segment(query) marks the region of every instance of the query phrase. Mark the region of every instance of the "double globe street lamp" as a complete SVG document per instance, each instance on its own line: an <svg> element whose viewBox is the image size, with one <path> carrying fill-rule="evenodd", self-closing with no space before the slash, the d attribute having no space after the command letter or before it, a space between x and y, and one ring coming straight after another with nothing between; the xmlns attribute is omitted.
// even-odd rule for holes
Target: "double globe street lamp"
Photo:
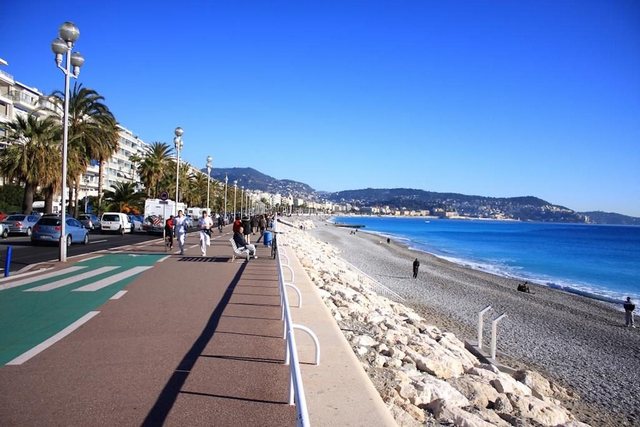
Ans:
<svg viewBox="0 0 640 427"><path fill-rule="evenodd" d="M174 208L174 216L177 216L178 207L179 185L179 174L180 156L180 152L183 146L183 142L182 137L184 131L181 127L177 127L174 132L175 136L173 141L177 155L176 160L176 194Z"/></svg>
<svg viewBox="0 0 640 427"><path fill-rule="evenodd" d="M223 224L225 224L226 226L227 216L227 189L228 177L229 176L225 175L225 179L224 196L224 219Z"/></svg>
<svg viewBox="0 0 640 427"><path fill-rule="evenodd" d="M210 216L211 213L209 209L210 195L210 190L209 192L211 176L212 162L212 158L211 156L207 156L207 161L206 165L207 173L207 210Z"/></svg>
<svg viewBox="0 0 640 427"><path fill-rule="evenodd" d="M245 199L244 186L241 186L241 205L240 214L242 218L244 215L244 201Z"/></svg>
<svg viewBox="0 0 640 427"><path fill-rule="evenodd" d="M237 206L236 202L237 184L237 180L234 180L234 204L233 208L234 212L234 218L237 214Z"/></svg>
<svg viewBox="0 0 640 427"><path fill-rule="evenodd" d="M69 85L71 77L77 78L80 71L80 67L84 64L84 59L79 52L71 53L74 43L79 37L80 33L78 28L72 22L66 22L59 28L59 36L53 41L51 46L54 53L57 66L65 75L65 85L63 127L62 164L61 215L61 231L59 245L59 262L66 262L67 254L66 221L66 201L67 179L67 156L68 134L69 96ZM62 66L63 56L66 64ZM70 67L73 66L73 74Z"/></svg>

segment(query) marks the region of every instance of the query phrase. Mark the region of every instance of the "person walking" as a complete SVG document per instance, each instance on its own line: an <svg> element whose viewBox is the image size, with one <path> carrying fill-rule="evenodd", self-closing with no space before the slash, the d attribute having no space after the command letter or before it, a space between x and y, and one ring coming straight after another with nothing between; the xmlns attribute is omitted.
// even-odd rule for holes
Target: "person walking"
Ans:
<svg viewBox="0 0 640 427"><path fill-rule="evenodd" d="M420 265L418 258L416 258L413 262L413 278L415 279L417 278Z"/></svg>
<svg viewBox="0 0 640 427"><path fill-rule="evenodd" d="M213 227L213 223L210 217L208 216L207 211L203 211L200 219L199 220L198 225L200 232L200 248L202 257L206 256L207 251L207 247L210 246L210 242L211 228Z"/></svg>
<svg viewBox="0 0 640 427"><path fill-rule="evenodd" d="M249 218L250 217L244 216L241 221L242 229L244 230L243 233L244 238L248 244L251 240L251 223Z"/></svg>
<svg viewBox="0 0 640 427"><path fill-rule="evenodd" d="M224 224L224 217L222 215L218 215L218 228L220 233L222 233Z"/></svg>
<svg viewBox="0 0 640 427"><path fill-rule="evenodd" d="M174 231L174 217L172 214L169 219L168 218L165 224L165 235L166 243L171 251L172 247L173 249Z"/></svg>
<svg viewBox="0 0 640 427"><path fill-rule="evenodd" d="M625 326L635 328L634 320L634 316L633 313L635 309L635 304L632 303L630 297L627 297L626 301L623 305L625 312Z"/></svg>
<svg viewBox="0 0 640 427"><path fill-rule="evenodd" d="M187 229L186 218L182 210L178 210L178 216L174 218L174 228L176 237L180 251L180 255L184 255L184 247L186 235L186 227Z"/></svg>

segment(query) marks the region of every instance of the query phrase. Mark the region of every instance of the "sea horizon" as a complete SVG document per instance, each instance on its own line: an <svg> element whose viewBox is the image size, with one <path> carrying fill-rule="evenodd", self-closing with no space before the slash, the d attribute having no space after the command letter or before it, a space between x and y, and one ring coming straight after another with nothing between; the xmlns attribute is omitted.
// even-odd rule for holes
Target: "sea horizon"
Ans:
<svg viewBox="0 0 640 427"><path fill-rule="evenodd" d="M634 226L555 223L482 219L444 219L432 217L345 216L333 215L329 221L353 225L364 225L361 231L397 241L413 250L429 254L463 266L508 278L530 282L614 304L620 304L628 295L635 301L640 301L640 227Z"/></svg>

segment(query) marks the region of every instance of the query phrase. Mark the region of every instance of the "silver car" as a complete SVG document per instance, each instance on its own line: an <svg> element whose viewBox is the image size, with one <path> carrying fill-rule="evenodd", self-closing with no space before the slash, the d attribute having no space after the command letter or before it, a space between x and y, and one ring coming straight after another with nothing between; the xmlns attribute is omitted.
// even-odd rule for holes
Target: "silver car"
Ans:
<svg viewBox="0 0 640 427"><path fill-rule="evenodd" d="M31 236L33 226L34 226L39 219L41 215L31 214L33 215L17 214L12 214L7 217L2 222L7 229L9 234L26 234L27 236Z"/></svg>

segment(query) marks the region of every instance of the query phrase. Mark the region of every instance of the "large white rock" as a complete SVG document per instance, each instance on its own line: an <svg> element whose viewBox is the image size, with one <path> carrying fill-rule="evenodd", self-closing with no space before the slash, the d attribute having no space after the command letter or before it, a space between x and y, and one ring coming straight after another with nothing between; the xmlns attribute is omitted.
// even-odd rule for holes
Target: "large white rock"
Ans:
<svg viewBox="0 0 640 427"><path fill-rule="evenodd" d="M477 376L467 375L463 375L463 376L449 380L448 382L456 389L462 393L470 402L470 403L479 408L487 408L490 402L494 402L501 396L494 387L489 384L489 380Z"/></svg>
<svg viewBox="0 0 640 427"><path fill-rule="evenodd" d="M359 346L368 347L376 346L378 343L376 340L371 337L367 335L360 335L355 337L354 343Z"/></svg>
<svg viewBox="0 0 640 427"><path fill-rule="evenodd" d="M525 396L514 394L508 394L509 399L514 408L514 411L523 417L531 419L545 426L557 426L569 422L571 418L565 409L556 405L545 402L533 396Z"/></svg>
<svg viewBox="0 0 640 427"><path fill-rule="evenodd" d="M509 393L527 396L530 396L532 393L530 388L524 384L515 380L514 378L502 372L499 372L496 379L490 380L490 384L500 393L504 394Z"/></svg>
<svg viewBox="0 0 640 427"><path fill-rule="evenodd" d="M442 423L451 424L457 427L494 427L495 425L484 420L479 416L466 411L462 408L450 405L450 402L443 399L437 399L429 405L429 410L433 412L434 416Z"/></svg>
<svg viewBox="0 0 640 427"><path fill-rule="evenodd" d="M417 406L423 407L438 399L442 399L447 402L447 405L454 406L469 406L469 401L464 395L454 388L447 382L429 375L424 375L421 380L413 383L416 388L417 394L412 403Z"/></svg>
<svg viewBox="0 0 640 427"><path fill-rule="evenodd" d="M407 355L412 359L419 370L426 372L439 378L446 379L461 376L464 372L464 368L462 362L458 359L454 357L439 346L424 347L424 353L419 353L410 348L407 348Z"/></svg>

